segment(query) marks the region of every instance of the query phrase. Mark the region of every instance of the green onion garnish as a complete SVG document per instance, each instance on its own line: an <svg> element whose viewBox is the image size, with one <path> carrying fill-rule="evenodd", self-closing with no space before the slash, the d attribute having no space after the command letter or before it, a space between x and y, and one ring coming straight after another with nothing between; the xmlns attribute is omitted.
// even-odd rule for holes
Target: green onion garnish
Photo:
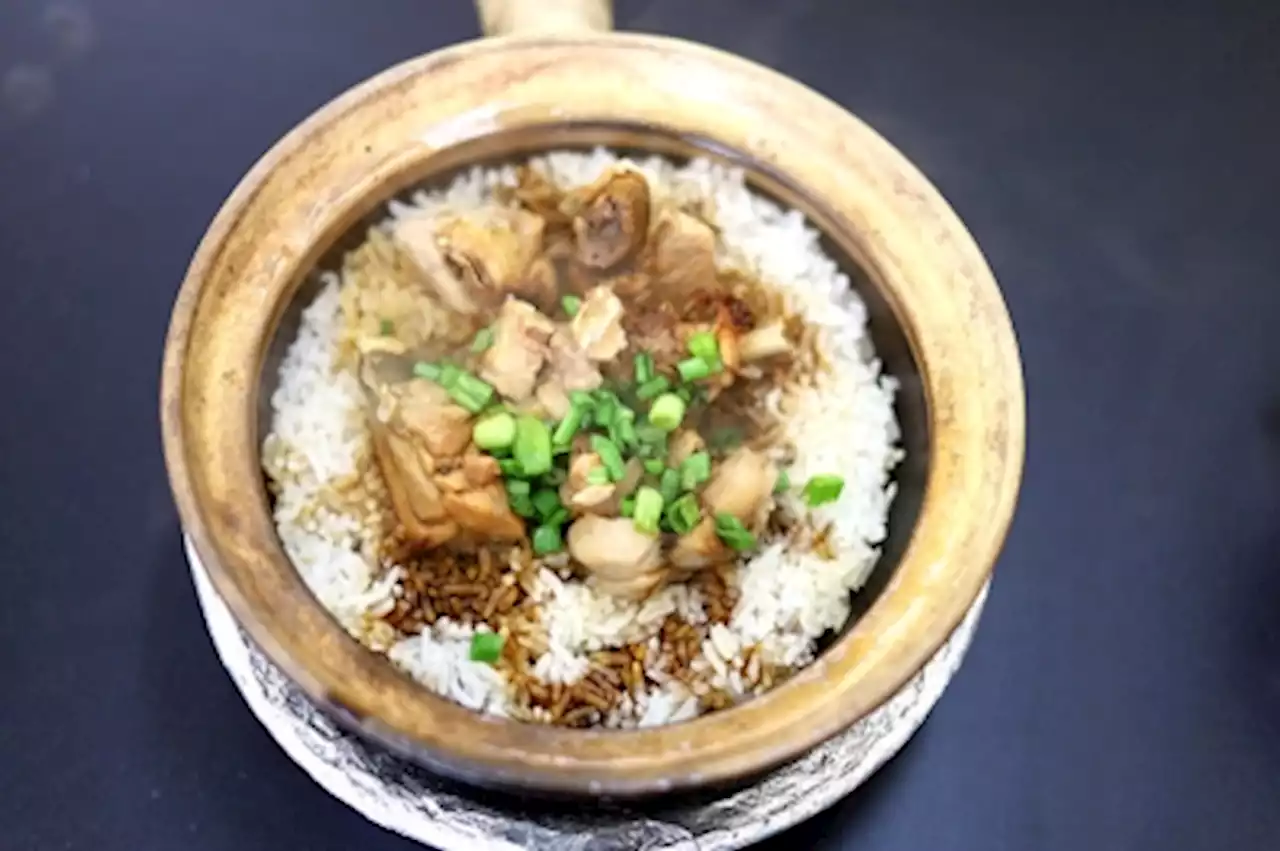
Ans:
<svg viewBox="0 0 1280 851"><path fill-rule="evenodd" d="M664 376L658 375L643 382L636 390L636 397L641 400L648 400L656 397L667 391L670 387L670 381Z"/></svg>
<svg viewBox="0 0 1280 851"><path fill-rule="evenodd" d="M471 661L491 664L498 661L505 642L501 634L490 632L477 632L472 637L470 646L469 657Z"/></svg>
<svg viewBox="0 0 1280 851"><path fill-rule="evenodd" d="M530 495L531 487L529 482L521 479L510 479L505 482L505 487L509 496L526 496Z"/></svg>
<svg viewBox="0 0 1280 851"><path fill-rule="evenodd" d="M820 474L812 477L806 484L804 488L805 501L810 507L814 507L836 501L841 494L845 482L841 476L830 474Z"/></svg>
<svg viewBox="0 0 1280 851"><path fill-rule="evenodd" d="M624 498L620 505L620 512L623 517L633 518L636 500L635 495L631 495Z"/></svg>
<svg viewBox="0 0 1280 851"><path fill-rule="evenodd" d="M516 430L516 422L513 416L504 412L486 416L477 421L473 427L473 440L479 448L490 452L510 447L515 440Z"/></svg>
<svg viewBox="0 0 1280 851"><path fill-rule="evenodd" d="M570 511L566 508L562 506L545 519L543 525L560 527L570 518Z"/></svg>
<svg viewBox="0 0 1280 851"><path fill-rule="evenodd" d="M524 476L524 471L520 462L513 458L499 459L499 466L503 475L507 477L519 477Z"/></svg>
<svg viewBox="0 0 1280 851"><path fill-rule="evenodd" d="M718 363L720 356L718 343L714 333L706 331L700 331L691 335L687 342L687 347L691 355L710 364Z"/></svg>
<svg viewBox="0 0 1280 851"><path fill-rule="evenodd" d="M684 490L692 490L710 478L711 468L711 459L709 453L702 451L691 454L682 464L680 469L681 485Z"/></svg>
<svg viewBox="0 0 1280 851"><path fill-rule="evenodd" d="M539 490L533 494L532 499L533 504L539 515L544 518L548 518L561 508L560 496L553 490L545 488Z"/></svg>
<svg viewBox="0 0 1280 851"><path fill-rule="evenodd" d="M756 544L755 536L743 525L739 519L729 513L717 513L715 517L715 531L722 541L731 548L740 552L752 549Z"/></svg>
<svg viewBox="0 0 1280 851"><path fill-rule="evenodd" d="M623 408L618 411L610 428L610 436L623 447L635 447L639 442L635 424L635 412L627 408Z"/></svg>
<svg viewBox="0 0 1280 851"><path fill-rule="evenodd" d="M568 446L583 424L584 413L585 407L577 404L571 404L569 411L557 426L552 436L552 441L555 446L560 447Z"/></svg>
<svg viewBox="0 0 1280 851"><path fill-rule="evenodd" d="M435 364L423 361L419 361L413 365L413 374L417 377L434 381L438 381L441 377L441 367Z"/></svg>
<svg viewBox="0 0 1280 851"><path fill-rule="evenodd" d="M551 434L549 428L539 419L528 415L517 418L516 433L512 451L514 460L519 461L524 477L536 477L547 473L552 467Z"/></svg>
<svg viewBox="0 0 1280 851"><path fill-rule="evenodd" d="M595 403L595 399L589 392L578 390L570 391L570 400L572 405L585 409L590 409Z"/></svg>
<svg viewBox="0 0 1280 851"><path fill-rule="evenodd" d="M685 494L669 505L666 511L667 520L675 533L682 535L691 531L698 523L701 518L699 506L696 497L692 494Z"/></svg>
<svg viewBox="0 0 1280 851"><path fill-rule="evenodd" d="M479 378L465 371L459 371L457 378L447 389L452 399L472 413L478 413L484 409L493 398L495 390L491 385Z"/></svg>
<svg viewBox="0 0 1280 851"><path fill-rule="evenodd" d="M607 429L611 426L618 411L618 402L610 396L601 396L596 399L593 414L594 423L598 427Z"/></svg>
<svg viewBox="0 0 1280 851"><path fill-rule="evenodd" d="M392 320L383 318L380 322L379 327L381 336L391 336L394 332L394 323Z"/></svg>
<svg viewBox="0 0 1280 851"><path fill-rule="evenodd" d="M493 345L494 341L494 333L491 327L482 328L475 336L471 348L471 352L477 354L482 353Z"/></svg>
<svg viewBox="0 0 1280 851"><path fill-rule="evenodd" d="M681 487L681 476L679 472L673 469L668 468L663 471L660 477L659 489L665 503L673 501L680 495Z"/></svg>
<svg viewBox="0 0 1280 851"><path fill-rule="evenodd" d="M532 543L534 552L539 555L545 555L561 551L564 545L559 525L544 524L537 527L532 535Z"/></svg>
<svg viewBox="0 0 1280 851"><path fill-rule="evenodd" d="M647 534L657 533L664 501L661 494L651 487L645 486L636 491L633 519L636 529Z"/></svg>
<svg viewBox="0 0 1280 851"><path fill-rule="evenodd" d="M683 419L686 408L685 403L675 394L667 393L654 400L650 410L648 419L651 424L665 431L669 432L678 427Z"/></svg>
<svg viewBox="0 0 1280 851"><path fill-rule="evenodd" d="M442 386L448 389L455 385L462 374L463 370L454 364L446 363L441 365L438 379L438 383Z"/></svg>
<svg viewBox="0 0 1280 851"><path fill-rule="evenodd" d="M785 493L790 487L790 481L788 471L783 469L778 472L773 491L776 494Z"/></svg>
<svg viewBox="0 0 1280 851"><path fill-rule="evenodd" d="M609 471L604 467L594 467L586 473L585 480L590 485L597 485L608 484L610 481Z"/></svg>
<svg viewBox="0 0 1280 851"><path fill-rule="evenodd" d="M581 298L575 295L567 294L562 297L561 301L561 305L566 315L572 318L577 314L581 306L582 302Z"/></svg>
<svg viewBox="0 0 1280 851"><path fill-rule="evenodd" d="M705 359L695 357L681 361L677 365L677 370L684 381L691 382L705 378L713 373L713 365Z"/></svg>
<svg viewBox="0 0 1280 851"><path fill-rule="evenodd" d="M644 461L644 467L647 472L653 475L661 475L665 468L665 463L660 459L653 458Z"/></svg>
<svg viewBox="0 0 1280 851"><path fill-rule="evenodd" d="M638 385L642 385L654 378L654 362L652 356L646 352L641 352L634 357L634 370L635 380Z"/></svg>
<svg viewBox="0 0 1280 851"><path fill-rule="evenodd" d="M593 435L591 439L591 448L600 458L612 481L619 481L625 476L625 464L618 446L609 438L599 435Z"/></svg>

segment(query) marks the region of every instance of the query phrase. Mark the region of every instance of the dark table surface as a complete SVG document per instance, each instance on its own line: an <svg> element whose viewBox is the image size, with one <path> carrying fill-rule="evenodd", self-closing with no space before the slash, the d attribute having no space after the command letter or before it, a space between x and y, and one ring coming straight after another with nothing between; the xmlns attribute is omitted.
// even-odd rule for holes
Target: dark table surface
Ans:
<svg viewBox="0 0 1280 851"><path fill-rule="evenodd" d="M830 849L1166 849L1280 850L1280 163L1280 11L1275 3L1154 3L1132 12L1086 2L729 0L621 2L619 25L698 39L765 62L823 91L873 124L933 178L977 236L1004 288L1022 343L1029 397L1029 449L1023 497L982 625L965 667L914 742L859 793L767 847ZM0 385L9 388L0 416L0 676L0 849L25 849L409 849L328 797L283 755L253 719L215 660L188 581L159 449L155 386L166 315L190 254L216 207L245 169L287 128L348 86L392 63L477 34L464 0L3 0L0 20Z"/></svg>

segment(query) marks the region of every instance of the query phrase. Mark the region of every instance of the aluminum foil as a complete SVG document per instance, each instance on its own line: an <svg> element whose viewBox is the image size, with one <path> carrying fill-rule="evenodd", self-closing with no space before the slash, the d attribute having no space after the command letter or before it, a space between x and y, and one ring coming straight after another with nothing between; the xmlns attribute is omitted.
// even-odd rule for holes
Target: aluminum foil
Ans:
<svg viewBox="0 0 1280 851"><path fill-rule="evenodd" d="M987 595L985 588L957 630L926 666L887 703L845 733L745 788L714 797L683 797L637 807L526 805L505 796L492 795L456 785L339 728L251 643L214 590L189 541L187 553L202 610L220 659L256 716L291 758L325 789L378 825L441 851L507 851L554 848L566 851L722 851L744 848L816 814L855 789L903 746L924 720L958 668L969 645Z"/></svg>

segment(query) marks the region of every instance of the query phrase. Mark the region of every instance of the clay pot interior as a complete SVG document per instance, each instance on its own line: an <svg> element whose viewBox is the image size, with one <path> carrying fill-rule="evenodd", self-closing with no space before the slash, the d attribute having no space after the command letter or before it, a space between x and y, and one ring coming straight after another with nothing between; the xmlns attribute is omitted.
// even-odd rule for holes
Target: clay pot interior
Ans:
<svg viewBox="0 0 1280 851"><path fill-rule="evenodd" d="M319 256L310 274L297 283L293 296L279 317L264 358L258 391L258 448L270 428L270 398L277 386L280 362L297 333L302 311L320 290L319 272L340 268L344 254L362 243L368 229L386 216L386 203L395 198L406 200L413 192L444 186L459 173L477 165L486 167L517 163L541 153L566 149L587 150L600 146L637 157L656 154L678 161L704 156L742 168L752 189L788 208L799 209L822 234L822 250L835 260L867 307L870 333L885 372L900 382L894 405L902 432L901 444L908 454L892 473L897 489L888 520L889 535L882 548L882 554L866 585L853 596L851 614L842 631L823 636L819 645L822 652L847 632L887 586L908 544L920 510L928 468L930 416L920 373L910 342L892 306L867 269L855 257L850 240L830 227L831 217L805 191L781 174L765 169L744 154L709 139L680 136L636 125L582 123L527 127L485 135L435 153L401 175L380 194L365 199L366 213L328 245L315 246Z"/></svg>

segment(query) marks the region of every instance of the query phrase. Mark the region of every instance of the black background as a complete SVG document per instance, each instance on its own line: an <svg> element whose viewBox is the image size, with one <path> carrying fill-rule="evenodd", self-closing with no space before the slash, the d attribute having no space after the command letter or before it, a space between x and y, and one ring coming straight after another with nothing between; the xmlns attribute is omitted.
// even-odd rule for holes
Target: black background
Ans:
<svg viewBox="0 0 1280 851"><path fill-rule="evenodd" d="M819 2L635 0L618 5L620 26L696 38L769 64L832 96L889 137L935 181L976 235L1004 288L1021 340L1028 386L1029 446L1023 497L981 628L964 668L919 736L861 792L767 847L775 849L1173 849L1280 849L1280 238L1280 26L1276 3L1040 4L975 0ZM212 654L186 573L160 454L156 407L158 366L167 313L193 246L232 184L282 132L342 90L389 64L477 34L469 4L456 0L80 0L72 4L2 0L0 13L0 421L0 849L409 849L329 798L284 756L251 717Z"/></svg>

